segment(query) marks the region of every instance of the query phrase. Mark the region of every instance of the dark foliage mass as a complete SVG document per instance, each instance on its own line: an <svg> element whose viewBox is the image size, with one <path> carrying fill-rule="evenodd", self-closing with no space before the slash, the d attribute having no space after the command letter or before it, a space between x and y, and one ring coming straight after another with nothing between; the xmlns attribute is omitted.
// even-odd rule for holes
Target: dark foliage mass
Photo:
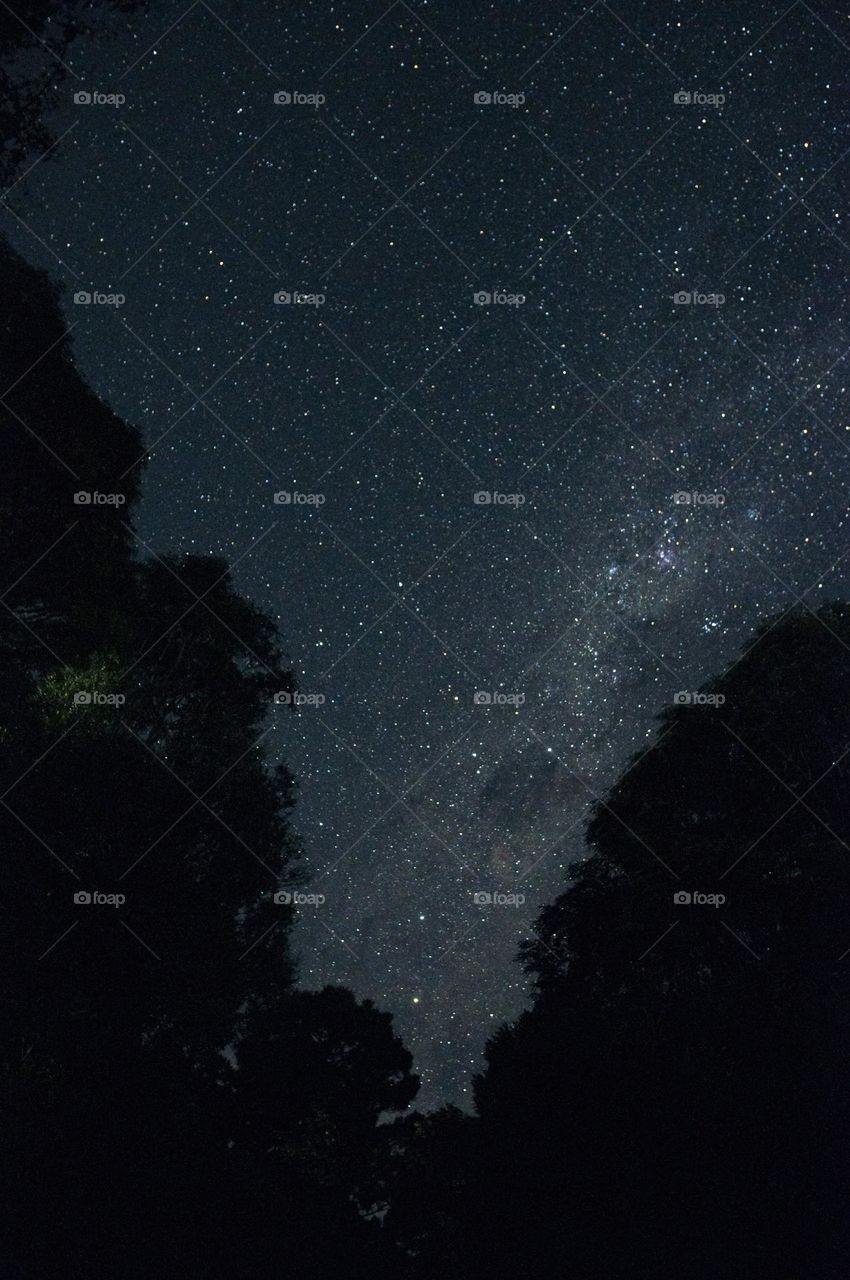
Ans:
<svg viewBox="0 0 850 1280"><path fill-rule="evenodd" d="M656 743L633 762L589 823L589 851L562 896L544 910L521 958L535 983L531 1010L492 1039L472 1118L454 1110L378 1123L411 1104L417 1081L388 1016L340 988L298 992L288 941L292 909L273 900L276 888L303 883L298 847L288 828L294 780L262 753L263 724L273 693L294 688L271 623L234 592L224 562L140 552L132 527L143 442L79 380L49 283L4 249L8 306L2 332L4 470L0 794L4 895L0 949L5 988L0 1043L3 1096L3 1255L26 1276L154 1275L273 1276L296 1254L300 1274L514 1276L529 1266L585 1277L655 1275L774 1277L787 1269L825 1278L842 1275L848 1114L841 1069L849 1050L846 1005L847 902L850 606L797 609L767 623L700 704L665 710ZM120 906L92 909L74 900L79 892L124 896ZM123 505L75 504L79 490L123 495Z"/></svg>
<svg viewBox="0 0 850 1280"><path fill-rule="evenodd" d="M596 812L589 826L590 857L575 868L568 889L543 912L522 957L537 986L532 1009L493 1038L476 1088L477 1120L438 1115L413 1136L419 1153L402 1180L395 1212L399 1233L421 1251L423 1277L438 1264L464 1276L515 1276L525 1267L584 1277L713 1276L843 1275L847 1240L848 1099L843 1077L850 1047L847 1012L850 720L844 692L850 680L850 606L839 603L812 613L800 608L766 625L728 671L705 690L719 702L665 711L657 744L638 757ZM412 1173L430 1165L424 1197L409 1183ZM431 1217L443 1225L437 1237L428 1228Z"/></svg>
<svg viewBox="0 0 850 1280"><path fill-rule="evenodd" d="M850 605L798 608L767 623L698 704L665 710L656 743L634 760L591 819L587 854L561 896L543 911L521 958L534 984L530 1010L492 1039L476 1088L476 1113L406 1114L418 1085L389 1015L341 988L299 991L290 947L291 909L273 895L304 880L292 830L293 778L266 757L260 740L272 695L295 687L272 624L234 590L226 564L208 557L177 559L140 547L132 528L144 449L138 430L117 418L78 376L53 287L2 247L0 544L0 843L2 854L0 1061L0 1274L50 1280L98 1277L454 1277L458 1280L544 1275L587 1280L644 1277L837 1280L846 1274L847 1099L850 805ZM37 103L12 102L24 151L37 143ZM20 37L8 14L0 18L0 40L7 51ZM44 30L52 6L29 5L28 26ZM112 495L112 502L74 502L78 492ZM79 901L99 893L114 905Z"/></svg>
<svg viewBox="0 0 850 1280"><path fill-rule="evenodd" d="M371 1151L379 1115L406 1107L417 1090L410 1057L391 1031L390 1016L338 989L297 993L288 941L292 907L274 901L275 890L301 883L298 848L288 829L293 779L262 754L263 723L274 694L294 687L271 624L233 591L226 564L202 556L181 560L140 552L131 525L143 447L139 434L102 405L74 371L55 296L47 282L5 249L3 259L8 302L0 344L5 468L3 473L2 716L0 720L0 830L6 910L0 922L4 1001L0 1046L6 1128L2 1169L4 1254L31 1275L278 1275L281 1254L297 1249L303 1275L326 1274L352 1251L374 1251L375 1176ZM124 497L124 503L74 503L79 491ZM112 896L116 906L79 902L79 894Z"/></svg>

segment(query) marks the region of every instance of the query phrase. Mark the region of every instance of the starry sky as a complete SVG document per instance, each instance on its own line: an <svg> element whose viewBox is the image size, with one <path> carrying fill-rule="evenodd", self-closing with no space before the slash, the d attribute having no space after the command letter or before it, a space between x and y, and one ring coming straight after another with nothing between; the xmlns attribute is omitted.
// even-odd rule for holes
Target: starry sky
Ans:
<svg viewBox="0 0 850 1280"><path fill-rule="evenodd" d="M70 49L49 119L58 142L10 191L2 208L5 235L61 284L79 369L101 396L144 431L150 453L137 525L141 550L224 554L240 590L276 617L305 702L269 708L268 751L287 760L301 783L296 823L322 904L300 908L296 936L305 984L341 983L389 1008L424 1077L419 1106L467 1102L486 1038L528 998L515 949L581 852L586 810L653 734L656 711L727 664L763 615L850 591L847 283L850 19L824 0L572 3L411 0L294 4L152 0L146 12ZM124 295L123 306L74 304L78 290ZM74 102L78 93L124 96L124 102Z"/></svg>

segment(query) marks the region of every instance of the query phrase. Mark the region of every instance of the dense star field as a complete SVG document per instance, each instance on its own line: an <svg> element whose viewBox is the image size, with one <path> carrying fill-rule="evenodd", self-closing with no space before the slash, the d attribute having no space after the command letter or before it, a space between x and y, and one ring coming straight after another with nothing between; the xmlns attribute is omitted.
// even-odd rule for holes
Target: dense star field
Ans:
<svg viewBox="0 0 850 1280"><path fill-rule="evenodd" d="M636 751L654 736L656 713L732 660L760 618L848 593L847 216L849 20L828 4L702 3L455 4L442 0L287 5L156 1L96 41L74 41L52 119L56 145L6 193L3 229L17 249L61 283L79 371L120 416L143 427L149 452L137 527L140 549L221 554L232 562L236 587L276 618L303 697L298 706L270 705L266 750L288 762L301 787L296 820L319 901L300 904L296 934L305 983L340 983L389 1010L424 1079L417 1106L466 1101L486 1038L523 1006L526 986L513 958L541 905L561 891L567 866L583 855L583 818ZM124 300L75 302L80 293Z"/></svg>

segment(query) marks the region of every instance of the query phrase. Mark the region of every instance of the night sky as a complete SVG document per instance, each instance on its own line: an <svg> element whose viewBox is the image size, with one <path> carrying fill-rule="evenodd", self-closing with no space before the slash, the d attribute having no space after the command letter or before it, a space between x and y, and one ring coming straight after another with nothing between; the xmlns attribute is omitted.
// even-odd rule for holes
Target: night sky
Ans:
<svg viewBox="0 0 850 1280"><path fill-rule="evenodd" d="M827 3L476 3L153 3L108 39L76 42L51 122L59 142L10 192L4 232L61 284L80 372L123 417L143 427L150 451L138 524L141 551L215 553L231 560L237 587L277 619L305 701L298 709L271 706L266 744L300 779L297 826L321 904L301 907L296 937L305 985L341 983L390 1010L424 1077L420 1105L466 1101L487 1035L522 1008L526 983L513 957L540 906L561 890L590 805L653 733L656 711L721 669L764 615L850 592L847 275L849 19ZM123 306L74 304L76 290L125 295ZM125 96L124 104L73 102L78 91ZM275 102L274 94L324 95L325 102ZM274 303L280 290L312 301Z"/></svg>

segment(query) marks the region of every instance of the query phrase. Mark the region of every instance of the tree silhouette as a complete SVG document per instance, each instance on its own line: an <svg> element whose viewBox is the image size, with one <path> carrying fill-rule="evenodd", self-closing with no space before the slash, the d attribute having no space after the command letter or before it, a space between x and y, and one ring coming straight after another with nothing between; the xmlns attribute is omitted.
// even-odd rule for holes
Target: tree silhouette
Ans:
<svg viewBox="0 0 850 1280"><path fill-rule="evenodd" d="M19 0L13 5L0 5L0 56L4 69L4 91L0 99L0 186L11 184L35 153L44 153L55 140L45 122L45 116L55 99L57 90L69 83L69 66L66 60L71 42L77 37L98 32L102 39L112 24L145 7L145 0L76 0ZM70 82L78 86L81 82L70 73Z"/></svg>
<svg viewBox="0 0 850 1280"><path fill-rule="evenodd" d="M418 1085L387 1016L342 991L298 993L289 941L293 907L275 900L276 890L303 882L299 847L288 829L295 785L286 767L268 760L264 746L275 694L295 689L272 622L235 593L224 561L141 552L131 525L143 448L138 433L115 417L76 375L53 288L5 248L11 292L0 340L0 373L9 389L0 410L13 470L0 477L2 696L0 704L0 836L5 900L12 908L0 917L0 962L4 975L0 1044L4 1138L0 1183L8 1211L0 1234L0 1256L32 1277L173 1274L259 1277L279 1273L282 1257L296 1247L305 1277L355 1258L378 1275L387 1255L378 1224L369 1221L376 1126L382 1111L406 1108ZM75 504L77 490L123 495L124 504Z"/></svg>
<svg viewBox="0 0 850 1280"><path fill-rule="evenodd" d="M322 1276L346 1274L356 1265L372 1276L398 1276L400 1264L381 1235L380 1216L385 1208L381 1132L375 1128L383 1114L405 1110L417 1091L418 1079L410 1074L411 1056L392 1032L390 1015L377 1010L368 1000L359 1005L344 988L328 987L319 992L296 992L281 1006L269 1005L258 1012L238 1050L238 1065L225 1079L224 1132L234 1143L231 1157L251 1190L244 1200L250 1226L235 1243L227 1230L219 1245L235 1269L250 1256L252 1276L279 1276L282 1260L298 1256L299 1274Z"/></svg>
<svg viewBox="0 0 850 1280"><path fill-rule="evenodd" d="M814 613L801 607L765 625L737 661L692 704L665 710L657 743L638 756L594 813L588 833L591 855L574 868L568 889L542 913L522 958L536 985L533 1008L489 1042L486 1072L475 1081L477 1111L464 1149L438 1181L437 1198L461 1171L455 1275L509 1277L526 1271L587 1277L696 1276L770 1277L789 1273L838 1278L844 1271L848 1133L846 971L850 932L845 908L850 888L850 709L850 605L832 603ZM413 1222L389 1216L402 1241L418 1253L422 1270L444 1249L414 1212Z"/></svg>
<svg viewBox="0 0 850 1280"><path fill-rule="evenodd" d="M0 327L0 418L5 464L0 477L0 836L4 855L0 958L4 977L0 1031L0 1181L5 1211L0 1228L0 1271L22 1277L276 1276L294 1253L303 1277L353 1268L380 1278L393 1261L374 1218L376 1125L384 1110L406 1108L418 1085L387 1016L343 991L297 992L289 938L293 908L275 900L276 888L301 883L300 852L288 826L296 789L287 768L268 759L263 745L274 694L295 688L272 623L235 593L224 561L141 552L132 527L144 456L142 435L112 412L78 375L55 287L0 241L6 305ZM52 140L43 120L46 103L66 79L63 57L74 37L138 7L137 0L52 5L36 0L0 12L0 54L8 74L0 121L0 185L9 185Z"/></svg>

